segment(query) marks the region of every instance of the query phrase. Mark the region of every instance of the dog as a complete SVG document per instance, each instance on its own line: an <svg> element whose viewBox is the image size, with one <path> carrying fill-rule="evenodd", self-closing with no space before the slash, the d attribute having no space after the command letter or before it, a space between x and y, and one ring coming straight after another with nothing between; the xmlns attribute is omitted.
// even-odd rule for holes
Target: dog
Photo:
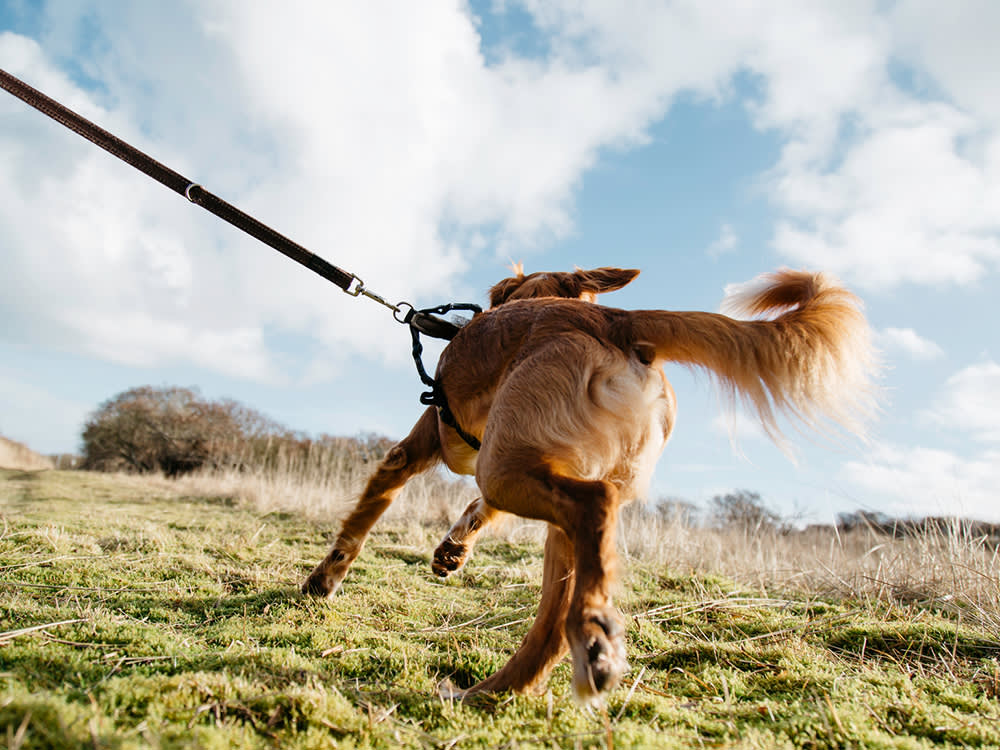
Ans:
<svg viewBox="0 0 1000 750"><path fill-rule="evenodd" d="M301 585L305 594L330 597L336 592L374 524L408 479L442 461L459 474L474 474L482 496L471 503L434 552L433 572L444 577L462 566L478 533L496 516L504 512L547 522L541 597L537 616L516 652L499 672L466 690L448 689L448 695L461 698L481 692L534 691L543 686L555 665L570 651L575 695L585 704L599 704L626 671L623 621L612 600L616 571L616 522L622 505L644 494L656 462L674 426L677 400L661 366L670 361L709 371L729 398L742 400L776 441L782 440L777 418L782 413L820 431L833 424L860 436L877 407L873 382L876 366L869 329L858 299L826 274L783 269L727 291L722 313L622 310L595 304L596 296L628 285L640 271L616 268L525 274L518 265L514 275L490 289L490 308L463 326L439 357L436 377L451 414L444 420L439 406L428 407L407 437L392 448L376 470L329 552ZM480 441L478 450L451 424Z"/></svg>

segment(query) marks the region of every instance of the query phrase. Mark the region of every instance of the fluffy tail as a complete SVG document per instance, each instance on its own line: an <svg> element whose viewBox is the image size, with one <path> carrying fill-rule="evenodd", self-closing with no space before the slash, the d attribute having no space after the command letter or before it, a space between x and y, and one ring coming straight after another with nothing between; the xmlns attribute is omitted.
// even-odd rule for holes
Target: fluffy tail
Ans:
<svg viewBox="0 0 1000 750"><path fill-rule="evenodd" d="M728 287L722 310L732 316L755 316L754 320L738 320L727 315L698 312L636 311L632 318L632 341L640 354L653 352L657 361L671 361L707 368L716 378L731 401L738 396L755 411L768 435L780 444L782 438L776 419L778 412L793 416L811 428L823 430L828 419L864 439L866 422L876 413L876 390L872 382L878 368L867 323L861 311L860 300L827 275L783 269L741 285Z"/></svg>

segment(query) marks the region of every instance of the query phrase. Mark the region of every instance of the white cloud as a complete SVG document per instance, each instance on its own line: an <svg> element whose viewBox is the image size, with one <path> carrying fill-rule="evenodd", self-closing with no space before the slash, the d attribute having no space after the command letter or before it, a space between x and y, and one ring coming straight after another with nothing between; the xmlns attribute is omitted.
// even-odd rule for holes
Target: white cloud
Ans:
<svg viewBox="0 0 1000 750"><path fill-rule="evenodd" d="M890 111L857 113L862 135L845 147L847 153L833 166L784 158L773 183L775 200L789 217L778 223L774 242L779 251L794 261L830 269L870 288L882 288L906 282L936 285L965 284L979 279L1000 262L1000 207L991 196L1000 184L1000 171L962 152L962 142L983 134L983 125L945 104L909 101L895 96L896 101L881 107ZM1000 137L1000 132L990 133L989 139Z"/></svg>
<svg viewBox="0 0 1000 750"><path fill-rule="evenodd" d="M970 451L963 455L949 450L918 445L908 446L887 443L873 444L867 461L853 461L845 464L844 474L852 482L889 500L890 505L879 508L898 515L964 515L994 521L1000 520L1000 504L996 501L1000 482L1000 451L994 446L1000 439L1000 403L995 396L1000 390L1000 364L990 361L962 369L947 379L943 393L919 416L941 428L992 444L984 450Z"/></svg>
<svg viewBox="0 0 1000 750"><path fill-rule="evenodd" d="M872 289L902 284L959 285L977 281L1000 265L1000 115L987 71L996 68L996 54L990 31L1000 20L1000 7L989 3L957 3L942 12L924 2L903 0L882 16L870 5L858 33L869 42L857 86L835 99L806 95L804 100L816 103L809 131L794 132L795 119L782 107L765 99L761 121L793 134L770 180L775 205L787 216L777 223L774 245L793 262L828 268ZM780 80L787 72L779 69L774 76ZM842 63L844 55L826 61Z"/></svg>
<svg viewBox="0 0 1000 750"><path fill-rule="evenodd" d="M971 434L975 439L993 442L1000 441L1000 364L992 361L967 367L948 378L943 394L923 415L939 426Z"/></svg>
<svg viewBox="0 0 1000 750"><path fill-rule="evenodd" d="M940 358L944 356L944 351L937 343L920 335L910 328L901 328L889 327L877 332L877 340L879 344L889 350L902 352L917 360L931 360Z"/></svg>
<svg viewBox="0 0 1000 750"><path fill-rule="evenodd" d="M963 457L944 450L921 447L905 447L889 444L873 445L869 461L849 461L844 467L844 477L887 502L877 507L893 515L963 515L983 520L1000 521L1000 506L997 502L997 489L1000 485L1000 451L990 450L971 457Z"/></svg>
<svg viewBox="0 0 1000 750"><path fill-rule="evenodd" d="M717 258L722 255L734 252L738 245L739 239L735 231L729 223L723 223L720 228L720 232L719 237L707 248L707 254L713 258Z"/></svg>
<svg viewBox="0 0 1000 750"><path fill-rule="evenodd" d="M705 96L724 97L732 91L733 75L746 72L757 84L761 94L749 104L757 127L776 132L784 142L781 157L764 183L780 215L775 227L774 247L793 263L831 270L857 284L880 289L900 284L961 285L978 280L1000 267L1000 106L994 93L995 41L991 32L1000 22L1000 6L982 0L939 11L925 0L904 0L889 6L870 0L837 3L805 2L643 5L629 6L598 0L571 2L525 2L567 57L583 49L597 64L633 75L634 88L662 92L669 77ZM681 60L686 69L682 75L675 70Z"/></svg>
<svg viewBox="0 0 1000 750"><path fill-rule="evenodd" d="M994 124L1000 122L1000 101L995 94L996 90L995 74L997 62L996 30L1000 24L1000 6L991 0L968 0L944 4L929 0L900 0L894 4L890 12L899 54L906 60L915 65L948 94L961 108L980 115Z"/></svg>
<svg viewBox="0 0 1000 750"><path fill-rule="evenodd" d="M984 63L995 60L989 20L999 12L988 2L972 12L949 9L941 27L917 0L902 0L886 11L876 1L634 4L524 0L546 52L532 59L503 48L488 63L474 21L463 2L339 4L195 1L172 5L48 0L39 44L10 33L0 34L4 66L338 265L356 272L381 294L440 301L476 256L467 241L487 230L501 258L512 244L530 248L571 231L574 190L603 149L636 147L681 90L718 101L735 94L737 77L752 79L760 94L749 103L756 126L775 131L786 145L767 182L782 219L776 224L775 247L795 263L826 268L868 285L967 283L982 277L1000 263L1000 113ZM402 361L407 354L384 331L386 310L349 299L254 241L224 226L6 96L0 99L0 228L7 272L0 280L0 313L18 335L123 362L166 363L184 360L266 381L280 369L296 379L336 371L344 356L355 351ZM269 338L304 335L325 351L281 366ZM897 62L934 84L930 98L898 83ZM736 234L725 224L712 253L733 249ZM60 71L72 59L86 90Z"/></svg>
<svg viewBox="0 0 1000 750"><path fill-rule="evenodd" d="M487 66L473 21L463 3L333 5L214 2L170 9L132 3L121 7L53 0L47 3L41 44L7 32L0 39L0 54L7 68L336 264L357 273L385 297L440 300L471 261L463 241L487 226L504 252L510 242L528 246L569 232L573 190L602 147L642 143L644 128L663 113L674 90L693 81L676 64L667 75L589 64L560 54L543 61L510 56ZM324 283L201 212L8 97L0 102L0 148L6 167L0 175L0 233L9 251L9 272L0 283L0 310L22 336L117 361L152 365L186 361L257 379L273 379L277 367L268 337L305 334L328 352L281 369L297 379L337 370L337 360L355 350L403 361L407 351L384 332L386 310L345 298ZM58 71L62 60L75 59L97 88L84 90Z"/></svg>

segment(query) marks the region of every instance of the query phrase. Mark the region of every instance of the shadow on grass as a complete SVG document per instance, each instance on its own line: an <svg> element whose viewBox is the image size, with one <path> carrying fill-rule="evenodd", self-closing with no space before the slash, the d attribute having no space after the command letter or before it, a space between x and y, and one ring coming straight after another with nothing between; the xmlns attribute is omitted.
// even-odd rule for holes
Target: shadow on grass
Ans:
<svg viewBox="0 0 1000 750"><path fill-rule="evenodd" d="M250 617L266 613L274 605L298 601L303 598L296 586L279 586L266 589L255 589L238 593L227 593L217 596L201 594L190 596L123 591L104 603L111 606L136 619L153 624L158 623L176 624L180 622L205 625L213 621L234 617ZM251 589L253 584L245 583L242 588ZM224 585L231 588L232 582L226 581Z"/></svg>
<svg viewBox="0 0 1000 750"><path fill-rule="evenodd" d="M891 627L881 626L862 627L856 626L838 629L824 638L825 646L837 654L902 664L940 665L950 664L956 661L994 659L1000 656L1000 642L952 628L919 624L895 624Z"/></svg>

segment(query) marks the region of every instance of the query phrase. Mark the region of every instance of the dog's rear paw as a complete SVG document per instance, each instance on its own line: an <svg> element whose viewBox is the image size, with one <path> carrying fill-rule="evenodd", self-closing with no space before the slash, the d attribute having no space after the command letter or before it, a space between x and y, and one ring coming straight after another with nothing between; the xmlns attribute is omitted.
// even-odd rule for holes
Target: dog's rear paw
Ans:
<svg viewBox="0 0 1000 750"><path fill-rule="evenodd" d="M300 588L301 593L304 595L323 598L329 598L333 596L339 588L340 582L332 582L329 577L323 574L318 574L315 570L303 583Z"/></svg>
<svg viewBox="0 0 1000 750"><path fill-rule="evenodd" d="M596 705L601 703L604 694L616 687L627 668L624 645L624 630L620 616L614 608L608 607L603 610L593 610L584 613L583 620L574 637L570 637L574 666L573 686L577 699L586 705Z"/></svg>

